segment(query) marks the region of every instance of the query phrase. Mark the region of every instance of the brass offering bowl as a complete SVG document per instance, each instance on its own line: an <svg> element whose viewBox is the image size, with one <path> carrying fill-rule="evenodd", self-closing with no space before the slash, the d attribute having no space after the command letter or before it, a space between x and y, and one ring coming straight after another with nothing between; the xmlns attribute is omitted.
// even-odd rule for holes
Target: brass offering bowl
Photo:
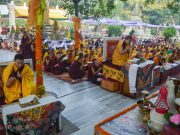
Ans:
<svg viewBox="0 0 180 135"><path fill-rule="evenodd" d="M142 100L137 101L137 105L138 103L140 113L143 115L143 122L146 123L149 121L150 117L150 111L154 108L154 104L152 102L148 101L147 102L147 97L149 93L148 91L142 91L143 96L144 94L144 99Z"/></svg>

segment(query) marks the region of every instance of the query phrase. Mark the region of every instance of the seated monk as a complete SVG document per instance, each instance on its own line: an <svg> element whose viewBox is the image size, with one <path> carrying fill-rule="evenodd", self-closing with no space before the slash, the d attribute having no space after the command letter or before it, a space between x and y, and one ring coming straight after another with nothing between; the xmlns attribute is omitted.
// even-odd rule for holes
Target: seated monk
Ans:
<svg viewBox="0 0 180 135"><path fill-rule="evenodd" d="M89 56L89 62L92 62L94 59L94 52L92 51Z"/></svg>
<svg viewBox="0 0 180 135"><path fill-rule="evenodd" d="M74 62L71 66L69 70L69 75L72 79L76 80L77 79L82 79L83 78L85 74L83 64L82 66L83 59L83 55L79 55L78 60Z"/></svg>
<svg viewBox="0 0 180 135"><path fill-rule="evenodd" d="M68 60L68 58L64 53L61 58L62 59L60 65L61 63L60 68L62 68L63 72L67 72L69 69L71 64Z"/></svg>
<svg viewBox="0 0 180 135"><path fill-rule="evenodd" d="M102 79L102 64L98 61L100 60L95 59L94 61L93 59L93 63L89 65L88 70L88 79L89 81L98 85L100 85L100 83Z"/></svg>
<svg viewBox="0 0 180 135"><path fill-rule="evenodd" d="M89 57L88 54L84 54L83 57L83 65L87 65L89 61Z"/></svg>
<svg viewBox="0 0 180 135"><path fill-rule="evenodd" d="M130 50L131 38L132 37L128 36L124 38L126 39L124 40L119 41L119 42L114 51L112 58L112 64L116 65L117 66L122 66L128 61L130 52L131 52Z"/></svg>
<svg viewBox="0 0 180 135"><path fill-rule="evenodd" d="M24 58L22 54L16 54L14 60L14 62L9 65L4 69L2 78L4 86L3 88L4 88L5 97L5 101L7 104L16 101L20 98L28 96L32 94L36 94L36 88L34 82L34 74L30 67L28 65L24 64Z"/></svg>
<svg viewBox="0 0 180 135"><path fill-rule="evenodd" d="M62 58L62 54L59 52L57 52L56 55L56 60L54 62L54 67L52 67L52 70L53 74L58 75L63 73L63 72L62 68L60 68L62 61L61 63Z"/></svg>
<svg viewBox="0 0 180 135"><path fill-rule="evenodd" d="M4 41L0 44L2 44L2 49L7 50L9 50L8 44L5 38Z"/></svg>
<svg viewBox="0 0 180 135"><path fill-rule="evenodd" d="M150 57L149 50L147 48L143 54L143 56L145 59L149 59Z"/></svg>
<svg viewBox="0 0 180 135"><path fill-rule="evenodd" d="M68 57L67 61L70 65L73 64L74 60L74 56L75 58L74 53L72 49L68 54Z"/></svg>
<svg viewBox="0 0 180 135"><path fill-rule="evenodd" d="M153 58L155 64L158 65L163 65L162 56L162 54L158 54L155 58L154 56L154 60Z"/></svg>
<svg viewBox="0 0 180 135"><path fill-rule="evenodd" d="M153 60L155 55L155 51L153 50L151 50L148 57L149 57L149 60Z"/></svg>
<svg viewBox="0 0 180 135"><path fill-rule="evenodd" d="M44 65L44 71L48 72L52 72L54 65L55 65L56 59L52 51L51 53L50 51L49 56L46 57L43 65Z"/></svg>

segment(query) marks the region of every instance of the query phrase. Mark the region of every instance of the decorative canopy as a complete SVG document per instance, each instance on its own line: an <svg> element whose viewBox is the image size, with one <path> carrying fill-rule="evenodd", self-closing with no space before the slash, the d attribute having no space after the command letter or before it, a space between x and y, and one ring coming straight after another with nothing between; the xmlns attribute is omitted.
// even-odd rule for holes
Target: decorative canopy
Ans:
<svg viewBox="0 0 180 135"><path fill-rule="evenodd" d="M18 18L27 18L28 16L28 8L26 7L16 6L15 9L15 16Z"/></svg>
<svg viewBox="0 0 180 135"><path fill-rule="evenodd" d="M65 11L62 9L58 10L54 9L50 9L49 12L49 17L50 19L59 20L68 19L65 15ZM15 12L16 18L28 18L28 7L18 6L15 7Z"/></svg>

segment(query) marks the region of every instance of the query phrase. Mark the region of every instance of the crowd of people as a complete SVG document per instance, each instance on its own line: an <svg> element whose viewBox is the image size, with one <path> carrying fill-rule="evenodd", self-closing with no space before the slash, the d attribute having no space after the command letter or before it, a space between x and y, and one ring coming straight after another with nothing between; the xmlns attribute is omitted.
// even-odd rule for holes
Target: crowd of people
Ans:
<svg viewBox="0 0 180 135"><path fill-rule="evenodd" d="M132 41L131 37L128 36L119 42L113 54L112 59L112 64L119 66L123 66L130 58L131 60L134 58L140 59L141 61L148 60L153 60L155 64L161 66L166 63L173 63L176 61L180 60L180 47L170 40L171 41L166 41L163 39L157 39L156 41L148 43L149 44L140 44L138 41L136 44L132 44L131 41Z"/></svg>
<svg viewBox="0 0 180 135"><path fill-rule="evenodd" d="M58 48L55 50L49 50L47 46L44 46L43 57L44 55L43 59L44 71L48 72L52 72L53 74L57 75L61 74L65 72L68 72L70 77L74 80L78 80L81 79L85 80L87 79L92 82L98 84L100 83L102 76L102 64L103 60L102 55L102 43L99 38L95 41L87 39L81 41L79 49L75 49L73 46L69 47L66 51L64 48Z"/></svg>
<svg viewBox="0 0 180 135"><path fill-rule="evenodd" d="M48 44L44 44L42 52L43 54L43 68L45 72L51 73L55 75L60 75L66 72L71 77L73 81L87 80L98 85L100 85L103 78L103 41L100 39L94 39L86 38L80 41L80 48L74 48L74 46L71 46L65 50L65 48L63 47L53 49L48 46ZM141 42L137 41L130 36L121 37L121 38L112 55L112 59L111 63L119 69L123 66L130 60L134 59L138 59L142 61L148 60L152 60L157 65L161 66L166 63L173 63L176 61L180 60L180 47L175 43L171 41L166 41L163 39L158 39L154 42L152 42L145 44L141 44ZM20 81L21 82L26 81L21 79L23 74L24 76L26 70L31 73L29 77L33 80L33 72L26 65L24 68L23 59L33 59L33 69L35 70L36 61L35 58L35 36L24 31L23 30L23 35L19 46L10 40L9 44L5 38L1 44L2 49L15 51L19 53L15 56L15 60L13 64L8 66L5 71L3 75L3 80L6 84L4 89L10 90L12 87L12 91L19 89L11 86ZM19 98L17 95L9 95L7 91L6 96L6 103L9 103ZM6 74L8 74L11 73L9 77L7 78ZM29 92L32 92L33 89L30 88ZM12 74L10 71L13 67L13 71ZM31 81L32 87L34 84ZM22 92L21 92L23 94L27 94ZM25 85L22 87L26 87Z"/></svg>
<svg viewBox="0 0 180 135"><path fill-rule="evenodd" d="M71 45L66 51L64 47L53 49L49 48L48 44L43 45L43 67L45 72L50 72L56 75L59 75L65 73L69 73L69 75L73 80L77 80L81 79L85 80L87 79L94 83L99 84L102 79L102 72L103 60L102 56L103 52L103 41L100 39L94 39L86 38L81 40L79 49L75 48ZM158 39L152 39L148 40L148 43L144 44L143 40L128 36L122 37L115 49L112 56L112 64L120 67L124 65L128 60L135 58L142 60L153 60L156 65L162 65L165 63L172 63L180 59L180 48L171 40L166 41L162 38ZM21 53L25 59L32 59L34 67L33 68L35 71L35 37L31 34L27 33L24 30L20 45L18 47L16 42L9 42L9 43L5 40L1 43L2 49L15 51Z"/></svg>

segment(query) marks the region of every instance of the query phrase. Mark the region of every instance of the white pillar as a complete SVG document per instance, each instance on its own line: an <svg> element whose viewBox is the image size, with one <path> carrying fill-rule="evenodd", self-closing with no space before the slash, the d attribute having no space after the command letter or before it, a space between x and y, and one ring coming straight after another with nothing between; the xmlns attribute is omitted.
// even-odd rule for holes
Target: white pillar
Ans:
<svg viewBox="0 0 180 135"><path fill-rule="evenodd" d="M27 7L27 5L25 1L24 3L24 7Z"/></svg>
<svg viewBox="0 0 180 135"><path fill-rule="evenodd" d="M15 6L12 0L11 3L8 4L9 12L9 21L10 29L13 25L15 29L16 26L15 19Z"/></svg>
<svg viewBox="0 0 180 135"><path fill-rule="evenodd" d="M59 10L59 6L57 4L56 6L56 10Z"/></svg>

